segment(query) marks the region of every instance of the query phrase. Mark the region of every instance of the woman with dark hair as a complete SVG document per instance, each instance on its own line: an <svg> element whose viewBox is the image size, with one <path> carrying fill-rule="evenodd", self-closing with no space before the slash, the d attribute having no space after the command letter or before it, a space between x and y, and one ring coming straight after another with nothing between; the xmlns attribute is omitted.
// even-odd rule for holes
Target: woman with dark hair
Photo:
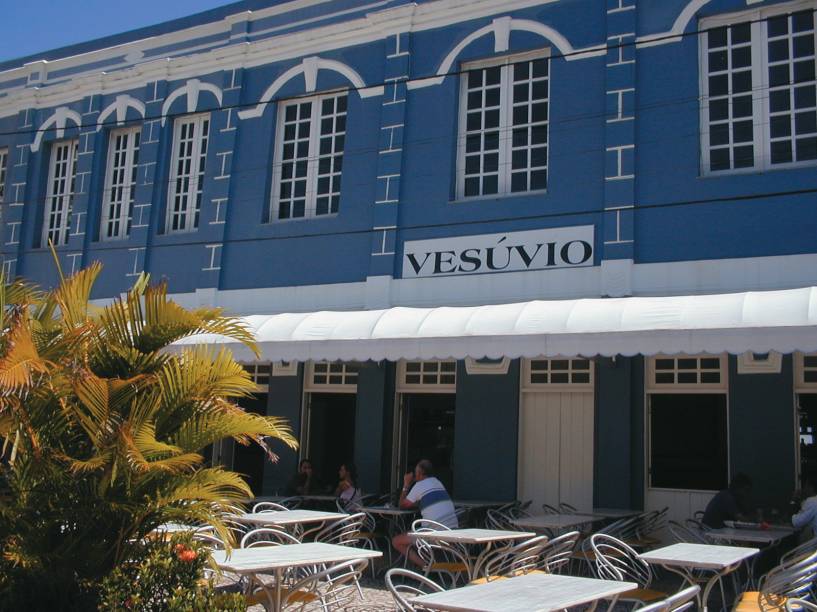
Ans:
<svg viewBox="0 0 817 612"><path fill-rule="evenodd" d="M357 483L357 473L356 466L351 463L345 463L340 466L339 471L339 482L334 493L341 501L344 507L361 504L362 495Z"/></svg>
<svg viewBox="0 0 817 612"><path fill-rule="evenodd" d="M297 472L290 481L287 487L287 495L308 495L320 490L320 486L317 477L315 476L312 463L310 459L304 457L299 464Z"/></svg>

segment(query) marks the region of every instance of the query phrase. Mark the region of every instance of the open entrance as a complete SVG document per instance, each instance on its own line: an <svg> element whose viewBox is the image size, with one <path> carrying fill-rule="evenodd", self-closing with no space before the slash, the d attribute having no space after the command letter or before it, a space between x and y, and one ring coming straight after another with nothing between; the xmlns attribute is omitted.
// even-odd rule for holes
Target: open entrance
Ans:
<svg viewBox="0 0 817 612"><path fill-rule="evenodd" d="M360 364L353 362L309 362L305 372L304 427L302 434L302 457L311 459L318 488L333 490L338 481L338 472L340 465L354 461L355 447L357 387Z"/></svg>
<svg viewBox="0 0 817 612"><path fill-rule="evenodd" d="M309 431L307 451L307 457L311 459L318 482L327 488L334 487L338 479L338 470L341 464L353 461L354 453L356 395L337 393L311 393L308 397L308 411Z"/></svg>
<svg viewBox="0 0 817 612"><path fill-rule="evenodd" d="M817 354L808 354L796 353L795 358L795 387L797 402L796 406L797 430L797 451L799 459L799 475L803 475L817 472Z"/></svg>
<svg viewBox="0 0 817 612"><path fill-rule="evenodd" d="M418 460L427 459L433 463L436 474L453 497L455 488L454 443L455 433L456 361L402 361L398 364L397 383L398 400L397 404L396 437L399 442L393 456L393 486L397 488L402 485L402 478L405 473L412 470Z"/></svg>
<svg viewBox="0 0 817 612"><path fill-rule="evenodd" d="M234 443L233 454L233 471L242 474L255 495L261 495L262 489L264 466L266 462L266 454L260 446L254 443L246 446L238 443ZM244 398L239 402L241 407L247 412L262 415L266 415L268 395L264 394L255 394L248 398Z"/></svg>

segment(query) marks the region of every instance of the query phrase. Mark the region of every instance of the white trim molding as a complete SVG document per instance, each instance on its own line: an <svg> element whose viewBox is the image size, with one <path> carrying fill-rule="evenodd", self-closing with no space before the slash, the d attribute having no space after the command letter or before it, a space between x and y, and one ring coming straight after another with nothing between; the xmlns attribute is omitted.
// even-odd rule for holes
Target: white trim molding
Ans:
<svg viewBox="0 0 817 612"><path fill-rule="evenodd" d="M712 0L690 0L678 16L669 31L653 34L646 35L638 38L636 42L639 47L646 47L679 42L682 40L682 36L693 17L700 9Z"/></svg>
<svg viewBox="0 0 817 612"><path fill-rule="evenodd" d="M64 106L56 109L52 115L41 124L37 131L37 133L31 147L31 152L37 152L42 144L42 140L46 130L54 126L56 127L55 134L56 139L63 139L68 119L77 127L81 127L82 121L80 114Z"/></svg>
<svg viewBox="0 0 817 612"><path fill-rule="evenodd" d="M359 73L349 66L339 61L326 59L315 56L311 56L303 59L301 63L287 70L277 78L273 82L265 91L254 108L238 112L239 118L243 120L261 117L277 93L287 82L300 75L304 75L306 93L315 93L317 86L317 76L319 70L327 70L336 72L344 76L353 86L362 98L366 98L384 95L384 86L368 87Z"/></svg>
<svg viewBox="0 0 817 612"><path fill-rule="evenodd" d="M214 95L218 102L219 106L222 106L223 96L221 88L209 83L203 82L198 79L189 79L183 87L178 88L168 95L162 107L162 125L165 125L171 105L180 97L185 96L187 101L187 113L195 113L198 109L199 98L202 91L208 92Z"/></svg>
<svg viewBox="0 0 817 612"><path fill-rule="evenodd" d="M749 352L741 353L737 358L737 374L780 374L782 367L782 354L776 351L771 351L764 354Z"/></svg>
<svg viewBox="0 0 817 612"><path fill-rule="evenodd" d="M511 361L509 357L503 357L497 360L487 359L475 359L468 356L465 360L465 370L468 375L507 375Z"/></svg>
<svg viewBox="0 0 817 612"><path fill-rule="evenodd" d="M607 49L606 45L599 45L582 49L575 49L565 36L550 26L536 21L524 19L517 19L507 16L494 19L491 23L473 32L460 41L449 53L441 63L434 77L409 82L407 86L410 90L442 84L457 58L467 46L476 40L484 36L493 34L495 42L494 47L494 53L503 53L509 51L509 36L512 31L523 31L537 34L551 43L563 55L565 60L569 61L604 55Z"/></svg>
<svg viewBox="0 0 817 612"><path fill-rule="evenodd" d="M122 126L126 120L128 108L133 108L144 120L146 109L145 104L132 96L123 94L116 96L115 101L105 108L98 117L96 130L100 131L108 117L115 113L117 126Z"/></svg>

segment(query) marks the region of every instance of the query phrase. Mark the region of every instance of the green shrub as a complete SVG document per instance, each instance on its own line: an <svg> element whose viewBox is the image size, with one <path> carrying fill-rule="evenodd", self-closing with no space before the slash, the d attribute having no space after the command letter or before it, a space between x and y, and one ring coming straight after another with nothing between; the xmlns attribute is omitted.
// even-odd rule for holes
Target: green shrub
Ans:
<svg viewBox="0 0 817 612"><path fill-rule="evenodd" d="M189 535L176 535L168 541L157 540L145 544L140 558L127 561L118 566L102 583L100 594L100 610L115 612L147 612L231 611L246 610L245 598L239 593L216 593L212 581L204 578L208 562L209 550L192 540Z"/></svg>

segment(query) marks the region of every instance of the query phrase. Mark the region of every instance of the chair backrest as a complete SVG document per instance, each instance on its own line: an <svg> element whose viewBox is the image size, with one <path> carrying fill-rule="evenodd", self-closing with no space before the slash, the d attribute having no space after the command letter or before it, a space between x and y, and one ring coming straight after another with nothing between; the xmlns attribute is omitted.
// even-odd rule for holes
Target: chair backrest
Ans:
<svg viewBox="0 0 817 612"><path fill-rule="evenodd" d="M786 601L786 608L787 612L817 612L817 604L806 600L793 598Z"/></svg>
<svg viewBox="0 0 817 612"><path fill-rule="evenodd" d="M357 559L328 566L323 570L310 573L305 577L295 582L288 589L282 608L291 609L295 607L289 601L302 603L301 610L308 602L304 596L304 592L319 598L323 609L345 609L357 596L358 583L368 564L367 559Z"/></svg>
<svg viewBox="0 0 817 612"><path fill-rule="evenodd" d="M548 515L556 515L560 514L560 510L552 506L547 504L543 504L542 507L543 512Z"/></svg>
<svg viewBox="0 0 817 612"><path fill-rule="evenodd" d="M785 599L807 597L813 588L814 579L817 575L817 551L807 556L779 564L760 579L760 589L759 602L762 608L781 608Z"/></svg>
<svg viewBox="0 0 817 612"><path fill-rule="evenodd" d="M438 522L428 519L417 519L411 523L411 531L415 532L426 531L450 530L450 528Z"/></svg>
<svg viewBox="0 0 817 612"><path fill-rule="evenodd" d="M682 612L696 605L697 603L697 597L700 591L700 586L694 585L684 589L673 595L664 599L642 607L637 609L640 612Z"/></svg>
<svg viewBox="0 0 817 612"><path fill-rule="evenodd" d="M288 510L292 510L300 508L304 500L301 497L293 496L283 499L279 500L278 504L282 506Z"/></svg>
<svg viewBox="0 0 817 612"><path fill-rule="evenodd" d="M273 528L259 528L251 531L244 535L240 543L240 548L249 548L259 546L274 546L301 543L299 539L289 533Z"/></svg>
<svg viewBox="0 0 817 612"><path fill-rule="evenodd" d="M573 506L567 503L559 503L559 512L563 514L578 514L578 509Z"/></svg>
<svg viewBox="0 0 817 612"><path fill-rule="evenodd" d="M356 513L339 519L328 525L315 534L315 541L324 543L349 546L354 546L360 541L360 535L366 515L363 513Z"/></svg>
<svg viewBox="0 0 817 612"><path fill-rule="evenodd" d="M501 548L483 564L482 573L487 580L505 577L511 577L526 574L535 569L539 569L541 565L542 553L549 539L545 536L537 536L507 548Z"/></svg>
<svg viewBox="0 0 817 612"><path fill-rule="evenodd" d="M572 531L555 538L550 539L544 548L541 552L541 564L538 568L553 574L558 574L569 565L572 556L576 548L580 535L579 531Z"/></svg>
<svg viewBox="0 0 817 612"><path fill-rule="evenodd" d="M196 531L191 538L195 541L201 543L214 550L223 550L227 548L224 542L214 534L202 531Z"/></svg>
<svg viewBox="0 0 817 612"><path fill-rule="evenodd" d="M638 557L638 553L624 542L610 535L597 533L591 536L591 545L596 557L596 567L599 578L622 581L626 580L635 582L642 588L648 587L652 580L652 572L650 566L644 561Z"/></svg>
<svg viewBox="0 0 817 612"><path fill-rule="evenodd" d="M271 502L259 502L253 506L252 511L253 513L275 511L286 511L291 509L279 503Z"/></svg>
<svg viewBox="0 0 817 612"><path fill-rule="evenodd" d="M677 522L670 520L667 524L669 530L674 540L679 543L686 543L709 544L711 543L703 530L688 527Z"/></svg>
<svg viewBox="0 0 817 612"><path fill-rule="evenodd" d="M792 549L781 556L780 562L785 563L791 561L800 559L808 556L817 550L817 537L813 537Z"/></svg>
<svg viewBox="0 0 817 612"><path fill-rule="evenodd" d="M386 585L392 596L399 611L404 612L415 612L420 609L411 604L409 599L417 596L444 591L444 588L428 578L412 571L404 569L391 569L386 574Z"/></svg>
<svg viewBox="0 0 817 612"><path fill-rule="evenodd" d="M512 519L508 514L500 509L488 509L486 512L486 517L485 521L486 527L490 529L509 530L513 528Z"/></svg>
<svg viewBox="0 0 817 612"><path fill-rule="evenodd" d="M459 506L455 508L455 515L457 519L457 523L460 528L466 527L469 523L471 511L468 507Z"/></svg>

